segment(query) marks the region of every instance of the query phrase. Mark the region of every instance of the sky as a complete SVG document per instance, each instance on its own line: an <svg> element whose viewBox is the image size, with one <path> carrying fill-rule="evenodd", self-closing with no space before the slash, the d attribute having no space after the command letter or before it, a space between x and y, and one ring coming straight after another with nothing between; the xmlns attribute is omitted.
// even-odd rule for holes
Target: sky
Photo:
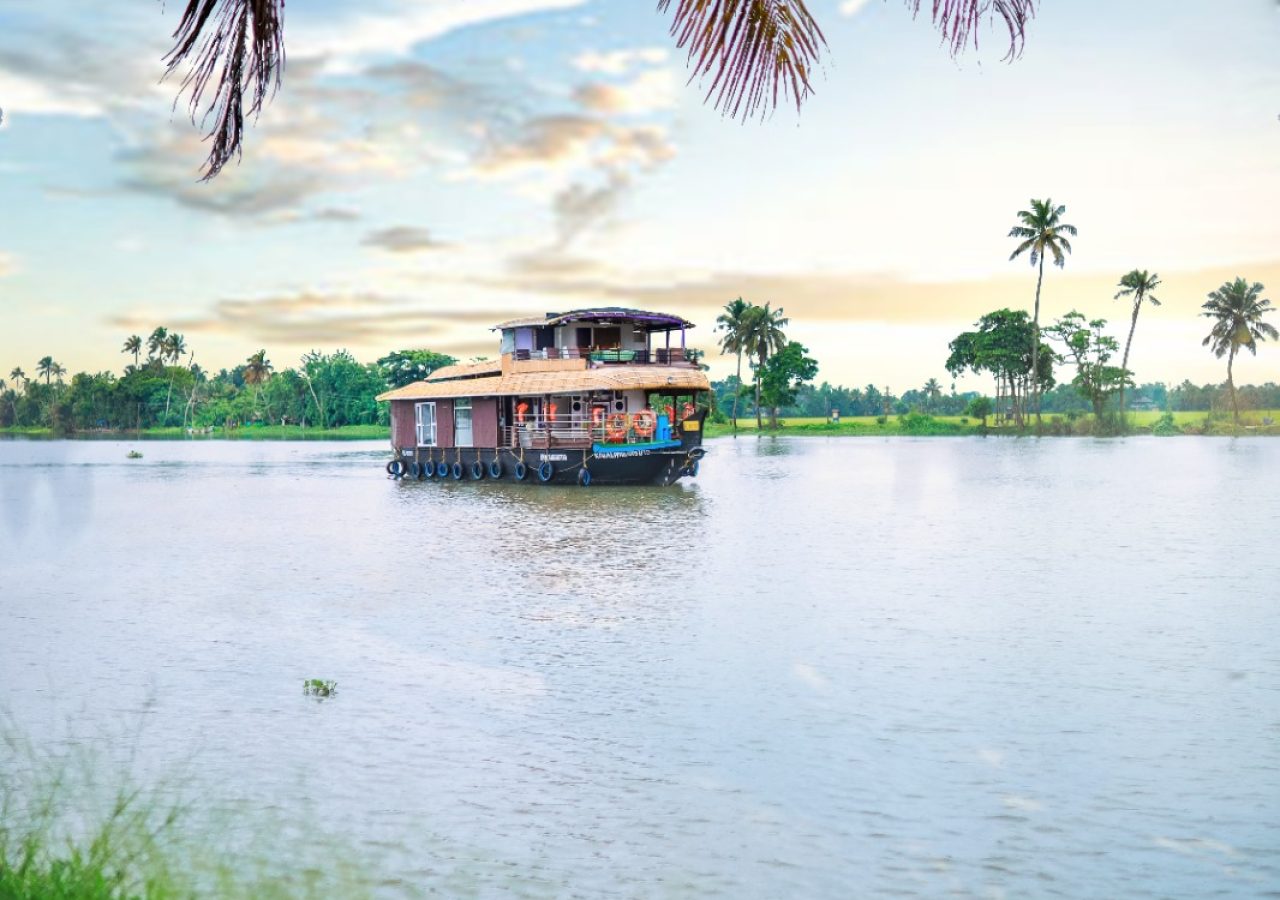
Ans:
<svg viewBox="0 0 1280 900"><path fill-rule="evenodd" d="M287 5L285 82L248 134L243 158L210 183L198 180L206 149L162 67L181 3L0 0L0 378L49 354L72 371L122 369L124 338L163 325L182 334L204 368L232 367L260 348L281 369L309 350L345 348L368 361L395 349L428 348L467 358L497 352L491 324L520 315L595 305L630 305L682 314L698 324L689 341L710 351L714 378L734 367L715 353L714 316L733 297L784 308L791 336L820 361L819 381L906 390L946 375L947 342L993 308L1031 308L1036 274L1006 235L1031 197L1052 197L1080 232L1065 268L1046 271L1043 322L1077 308L1124 340L1130 310L1113 297L1119 277L1134 267L1160 272L1162 306L1143 309L1130 365L1139 381L1221 382L1225 366L1200 345L1210 323L1196 316L1207 293L1236 275L1263 282L1280 302L1280 6L1271 0L1044 0L1020 58L1007 63L999 34L983 33L979 49L952 59L926 18L914 19L898 0L811 0L829 44L808 102L744 124L707 107L653 0L318 0ZM1280 381L1280 346L1264 346L1236 367L1239 382ZM958 389L985 389L985 381L967 375Z"/></svg>

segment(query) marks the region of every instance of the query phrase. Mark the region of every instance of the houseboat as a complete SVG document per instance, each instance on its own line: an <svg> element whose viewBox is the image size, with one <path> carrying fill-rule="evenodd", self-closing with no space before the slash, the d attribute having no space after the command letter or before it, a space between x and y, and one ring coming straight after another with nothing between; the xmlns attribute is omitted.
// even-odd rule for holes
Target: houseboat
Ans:
<svg viewBox="0 0 1280 900"><path fill-rule="evenodd" d="M707 405L700 401L711 387L685 337L694 324L676 315L607 306L512 320L493 327L501 334L499 359L443 367L419 382L381 394L377 400L390 402L393 458L385 468L395 478L471 480L502 479L549 484L669 484L698 473Z"/></svg>

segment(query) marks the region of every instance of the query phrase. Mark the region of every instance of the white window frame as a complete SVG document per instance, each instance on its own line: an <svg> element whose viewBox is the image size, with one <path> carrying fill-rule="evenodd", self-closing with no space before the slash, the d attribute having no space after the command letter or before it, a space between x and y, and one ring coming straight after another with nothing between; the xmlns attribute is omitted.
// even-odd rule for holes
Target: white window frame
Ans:
<svg viewBox="0 0 1280 900"><path fill-rule="evenodd" d="M454 447L474 447L474 430L473 403L471 397L460 397L454 400L453 409L454 431ZM462 441L462 430L459 426L459 419L458 414L460 410L466 410L467 414L469 441L465 445Z"/></svg>
<svg viewBox="0 0 1280 900"><path fill-rule="evenodd" d="M415 404L415 430L418 447L433 447L437 446L438 426L435 401L421 402ZM430 422L424 424L423 417L424 409L430 407Z"/></svg>

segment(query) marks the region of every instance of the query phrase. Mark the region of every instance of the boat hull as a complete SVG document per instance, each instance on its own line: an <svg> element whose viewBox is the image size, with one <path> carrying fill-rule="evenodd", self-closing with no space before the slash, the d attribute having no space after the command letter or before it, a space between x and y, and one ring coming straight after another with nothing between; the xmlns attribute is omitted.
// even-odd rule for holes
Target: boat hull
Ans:
<svg viewBox="0 0 1280 900"><path fill-rule="evenodd" d="M699 461L705 452L700 446L653 449L644 448L601 452L585 449L524 450L463 448L432 452L425 450L403 450L398 460L403 466L398 475L388 463L388 473L397 478L445 481L503 481L553 485L636 485L668 485L697 474ZM521 461L524 465L523 480L518 475ZM497 477L492 465L496 459L499 464Z"/></svg>

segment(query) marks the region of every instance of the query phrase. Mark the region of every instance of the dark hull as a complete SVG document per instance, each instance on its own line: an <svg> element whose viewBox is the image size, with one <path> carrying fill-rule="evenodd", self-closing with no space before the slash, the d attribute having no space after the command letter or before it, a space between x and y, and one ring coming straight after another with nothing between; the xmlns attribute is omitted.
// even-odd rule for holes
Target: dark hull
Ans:
<svg viewBox="0 0 1280 900"><path fill-rule="evenodd" d="M700 445L660 450L637 450L597 455L590 450L570 449L535 450L515 451L504 449L464 449L437 451L403 451L399 459L403 465L402 473L393 477L451 481L505 481L555 485L578 485L586 481L591 485L670 485L683 478L697 475L698 461L704 453ZM495 460L499 462L501 473L495 478L491 467ZM551 464L550 479L544 479L543 463ZM524 477L519 479L518 464L524 463ZM441 463L447 468L443 476L438 472ZM584 467L589 476L583 478Z"/></svg>

